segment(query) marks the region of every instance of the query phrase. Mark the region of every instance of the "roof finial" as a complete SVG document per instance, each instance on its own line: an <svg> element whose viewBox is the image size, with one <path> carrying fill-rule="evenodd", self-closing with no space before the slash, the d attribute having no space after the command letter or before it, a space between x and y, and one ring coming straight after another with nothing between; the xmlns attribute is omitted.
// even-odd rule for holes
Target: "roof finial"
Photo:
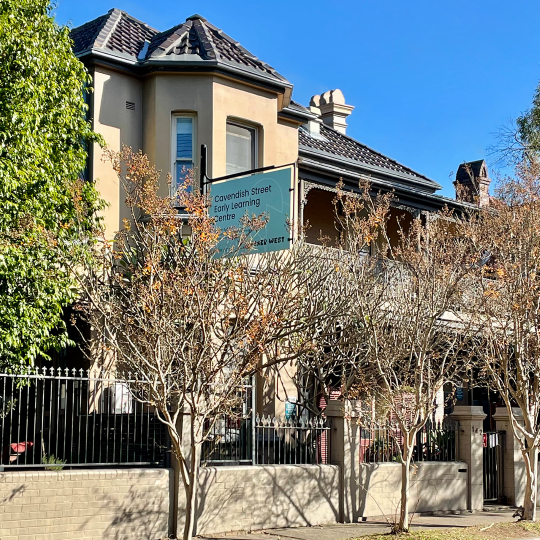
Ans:
<svg viewBox="0 0 540 540"><path fill-rule="evenodd" d="M200 20L204 22L206 22L206 19L200 15L199 14L195 14L185 19L188 20Z"/></svg>

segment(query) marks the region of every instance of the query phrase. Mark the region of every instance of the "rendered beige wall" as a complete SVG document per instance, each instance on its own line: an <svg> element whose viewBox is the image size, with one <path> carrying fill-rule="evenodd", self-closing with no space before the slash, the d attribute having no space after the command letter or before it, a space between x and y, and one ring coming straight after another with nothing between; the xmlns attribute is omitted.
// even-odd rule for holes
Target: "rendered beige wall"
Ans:
<svg viewBox="0 0 540 540"><path fill-rule="evenodd" d="M467 510L467 464L462 462L423 462L415 465L411 476L410 503L411 512L423 513L428 512L459 511ZM385 516L392 518L399 513L401 482L401 464L395 463L360 464L358 500L358 515L362 517Z"/></svg>
<svg viewBox="0 0 540 540"><path fill-rule="evenodd" d="M135 539L146 540L166 537L168 533L170 472L166 469L110 469L106 470L11 472L0 473L0 539L5 540L34 540Z"/></svg>
<svg viewBox="0 0 540 540"><path fill-rule="evenodd" d="M142 84L139 79L116 71L100 68L94 72L94 100L93 123L94 130L102 135L109 146L117 152L123 145L131 146L135 151L142 149L142 111L143 101ZM97 181L97 187L108 206L104 211L104 220L108 237L112 237L122 226L122 219L128 216L124 202L125 196L118 179L110 163L102 161L102 151L98 144L94 144L93 161L93 176ZM126 100L135 104L135 110L126 109Z"/></svg>
<svg viewBox="0 0 540 540"><path fill-rule="evenodd" d="M198 499L198 515L197 534L213 534L225 532L267 528L304 526L320 524L336 523L339 518L339 467L330 465L264 465L260 466L209 467L201 469L200 484L200 493ZM179 521L179 531L182 531L185 500L180 492Z"/></svg>
<svg viewBox="0 0 540 540"><path fill-rule="evenodd" d="M195 167L199 166L199 149L202 144L206 144L209 152L208 173L211 178L226 175L226 122L230 118L246 122L259 128L259 166L288 164L296 161L298 154L298 138L297 129L290 125L278 122L278 99L276 94L212 75L169 74L161 73L147 77L144 83L144 134L143 149L153 163L165 174L171 171L172 157L171 130L172 114L177 113L192 113L196 115L196 144Z"/></svg>
<svg viewBox="0 0 540 540"><path fill-rule="evenodd" d="M214 120L213 143L213 176L218 177L226 174L226 123L229 118L250 123L258 128L259 138L259 167L274 165L278 166L292 163L298 159L298 134L297 129L286 124L278 123L278 100L275 94L252 88L229 80L215 78L213 88L213 114Z"/></svg>
<svg viewBox="0 0 540 540"><path fill-rule="evenodd" d="M166 175L171 172L172 158L172 114L177 113L195 114L196 145L195 143L196 154L194 158L195 166L199 165L199 151L201 144L207 144L210 156L212 152L213 109L213 79L212 75L166 74L150 75L144 82L144 119L143 150L157 169L162 171L163 184L161 192L163 196L167 194ZM209 166L211 175L212 171L210 161Z"/></svg>
<svg viewBox="0 0 540 540"><path fill-rule="evenodd" d="M172 170L172 115L176 113L194 114L196 135L194 162L198 181L199 154L201 145L206 144L209 152L208 173L210 177L226 175L226 122L231 118L257 126L259 135L259 167L270 165L281 165L295 162L298 157L298 134L295 126L278 121L278 96L274 93L209 74L185 74L163 73L150 75L142 79L100 67L94 74L94 129L103 136L107 144L114 150L119 150L123 144L130 146L136 151L140 149L148 155L150 162L163 172L161 194L166 195L168 191L166 176ZM103 212L109 237L122 226L122 218L128 217L124 202L124 195L111 165L102 161L102 152L98 145L94 145L93 174L101 194L110 206ZM126 109L126 100L135 103L135 110Z"/></svg>

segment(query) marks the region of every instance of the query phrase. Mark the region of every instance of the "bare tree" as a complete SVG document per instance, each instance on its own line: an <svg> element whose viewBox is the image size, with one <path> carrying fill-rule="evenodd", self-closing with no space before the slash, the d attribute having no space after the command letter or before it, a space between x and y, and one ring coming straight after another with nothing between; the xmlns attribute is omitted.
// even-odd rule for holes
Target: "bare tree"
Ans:
<svg viewBox="0 0 540 540"><path fill-rule="evenodd" d="M236 413L246 379L259 370L267 370L313 351L319 323L335 316L340 300L320 293L334 269L313 249L298 242L290 251L257 255L250 252L254 234L266 225L267 217L263 214L244 218L240 228L221 231L209 215L210 197L199 193L187 183L175 196L189 217L183 222L169 197L158 196L159 174L144 155L124 148L121 153L107 152L127 192L127 205L132 214L113 242L96 241L94 253L99 271L89 268L78 268L83 295L80 307L93 329L92 349L117 368L133 373L141 384L132 384L133 396L155 408L161 421L167 426L178 463L186 497L185 540L192 537L195 518L195 505L201 447L218 418Z"/></svg>
<svg viewBox="0 0 540 540"><path fill-rule="evenodd" d="M471 268L467 242L459 237L456 219L447 211L414 219L409 227L400 227L398 238L392 242L389 232L389 196L374 198L368 194L368 186L364 186L364 196L356 198L341 194L344 202L341 220L342 242L349 255L342 260L343 273L349 283L350 302L347 324L358 328L356 334L362 341L363 353L348 359L345 370L355 374L358 385L356 389L356 396L373 399L386 417L378 419L383 423L390 417L392 425L399 426L402 438L401 453L402 477L400 519L394 528L399 531L407 531L409 527L409 499L411 462L417 434L433 416L437 399L445 384L461 381L469 360L469 351L463 353L471 339L471 324L461 316L461 309ZM372 242L372 257L364 258L363 266L350 259L357 256L367 239Z"/></svg>
<svg viewBox="0 0 540 540"><path fill-rule="evenodd" d="M471 241L474 251L483 255L482 264L477 267L476 284L477 293L469 305L470 315L482 329L483 346L478 348L479 367L488 384L501 395L508 411L514 436L519 440L527 474L524 507L524 519L536 521L538 451L540 444L540 164L535 160L526 159L517 165L515 178L506 178L500 181L491 207L471 217L467 223L465 234ZM516 413L514 407L520 408L522 421Z"/></svg>

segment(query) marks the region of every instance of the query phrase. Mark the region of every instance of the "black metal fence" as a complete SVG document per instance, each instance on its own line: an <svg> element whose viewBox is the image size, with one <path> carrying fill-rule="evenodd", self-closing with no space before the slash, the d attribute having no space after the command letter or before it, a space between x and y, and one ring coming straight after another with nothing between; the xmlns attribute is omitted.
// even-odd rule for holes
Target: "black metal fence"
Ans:
<svg viewBox="0 0 540 540"><path fill-rule="evenodd" d="M504 474L503 460L504 452L505 431L490 431L483 434L483 482L484 500L491 502L502 502Z"/></svg>
<svg viewBox="0 0 540 540"><path fill-rule="evenodd" d="M412 458L414 462L429 461L458 461L459 435L459 423L446 418L443 422L428 422L417 434ZM403 436L400 429L397 425L382 425L373 424L362 427L360 441L360 461L365 463L384 462L401 462L403 443Z"/></svg>
<svg viewBox="0 0 540 540"><path fill-rule="evenodd" d="M298 417L287 419L265 417L257 415L255 423L255 439L257 443L255 458L255 464L329 464L329 453L330 427L327 419L320 417L309 419Z"/></svg>
<svg viewBox="0 0 540 540"><path fill-rule="evenodd" d="M234 415L222 415L206 427L206 439L202 446L201 457L201 462L208 464L220 464L224 465L247 464L253 464L253 442L254 432L253 413L254 385L252 379L251 383L246 383L239 389L238 404Z"/></svg>
<svg viewBox="0 0 540 540"><path fill-rule="evenodd" d="M321 417L310 419L294 417L289 419L273 418L259 414L245 418L237 418L223 417L215 423L209 439L203 444L201 463L208 465L229 465L296 464L329 464L329 455L330 427L327 420Z"/></svg>
<svg viewBox="0 0 540 540"><path fill-rule="evenodd" d="M111 378L102 373L97 374L81 370L43 368L22 375L0 374L0 427L1 467L60 469L64 467L129 465L134 466L164 466L168 447L168 435L165 426L161 423L152 409L136 400L129 389L129 384L135 381Z"/></svg>

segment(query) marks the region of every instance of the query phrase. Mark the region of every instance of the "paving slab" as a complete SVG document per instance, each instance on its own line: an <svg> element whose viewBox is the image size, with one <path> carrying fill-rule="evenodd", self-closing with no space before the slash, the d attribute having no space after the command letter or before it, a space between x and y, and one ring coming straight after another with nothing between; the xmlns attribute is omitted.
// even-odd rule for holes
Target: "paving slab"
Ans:
<svg viewBox="0 0 540 540"><path fill-rule="evenodd" d="M324 540L346 540L364 535L389 533L391 527L388 522L379 517L358 523L350 524L338 524L306 527L275 529L268 529L261 531L255 531L251 533L238 533L197 537L218 540ZM452 515L413 516L412 521L412 529L432 529L489 525L493 523L509 522L514 521L513 514L514 510L492 510L481 512Z"/></svg>

